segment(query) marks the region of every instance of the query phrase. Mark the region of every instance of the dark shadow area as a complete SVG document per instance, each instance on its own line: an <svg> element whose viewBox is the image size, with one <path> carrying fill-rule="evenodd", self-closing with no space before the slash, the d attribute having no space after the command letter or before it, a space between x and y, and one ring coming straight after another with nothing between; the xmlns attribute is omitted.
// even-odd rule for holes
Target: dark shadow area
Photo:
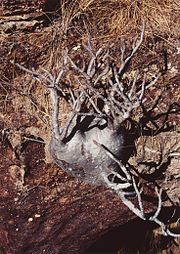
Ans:
<svg viewBox="0 0 180 254"><path fill-rule="evenodd" d="M152 254L159 253L158 251L165 249L169 246L175 242L171 237L165 237L159 233L155 235L153 232L158 226L152 222L144 221L138 218L137 218L124 225L114 229L104 235L97 241L87 250L82 254L137 254L135 253L142 254ZM161 213L162 220L167 220L171 217L174 210L172 207L164 207ZM178 209L173 219L177 218L180 212Z"/></svg>
<svg viewBox="0 0 180 254"><path fill-rule="evenodd" d="M45 26L46 26L52 23L52 21L56 18L60 16L60 10L59 12L60 8L61 2L60 0L47 0L45 3L43 10L43 14L44 13L42 17L40 18L43 19L43 22Z"/></svg>
<svg viewBox="0 0 180 254"><path fill-rule="evenodd" d="M139 124L139 130L140 128L141 132L139 132L139 137L140 135L151 136L155 136L162 132L165 132L170 131L174 129L174 126L169 124L168 119L171 114L178 114L180 111L180 105L177 103L172 103L165 112L159 113L155 115L154 113L154 109L158 106L162 96L159 96L157 100L155 102L151 109L147 110L143 104L141 104L141 107L143 112L143 116L140 120L138 124ZM149 127L148 125L150 122L153 127L154 128ZM161 124L158 124L158 121L161 120Z"/></svg>
<svg viewBox="0 0 180 254"><path fill-rule="evenodd" d="M61 1L59 0L47 0L45 3L43 11L47 13L51 13L57 11L60 7Z"/></svg>

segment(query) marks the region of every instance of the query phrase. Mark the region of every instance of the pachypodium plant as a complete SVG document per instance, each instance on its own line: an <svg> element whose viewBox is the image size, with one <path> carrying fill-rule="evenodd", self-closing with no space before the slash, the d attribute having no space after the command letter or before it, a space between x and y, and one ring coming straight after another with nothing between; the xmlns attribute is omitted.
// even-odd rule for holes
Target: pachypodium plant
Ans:
<svg viewBox="0 0 180 254"><path fill-rule="evenodd" d="M121 60L119 65L112 62L111 51L112 45L94 51L89 40L87 44L83 46L89 56L88 62L82 56L78 64L73 58L66 48L62 54L62 63L59 71L55 68L50 72L40 67L39 72L30 70L19 64L15 63L19 68L32 75L32 77L42 83L49 91L50 99L52 106L51 121L52 135L49 149L54 161L60 168L85 182L96 185L104 185L113 190L118 194L124 204L141 219L153 221L160 225L164 235L176 236L158 218L162 206L161 189L156 188L158 204L157 210L151 218L146 216L143 208L142 195L143 189L139 182L138 176L127 163L128 159L126 155L127 150L126 145L129 134L124 127L124 123L127 119L131 119L131 114L139 107L144 104L145 99L144 95L148 88L157 83L159 76L154 77L151 81L147 81L145 75L140 80L138 71L134 76L133 80L125 85L123 77L132 58L136 53L142 43L144 34L144 24L141 32L140 37L134 40L129 54L127 54L125 46L121 46ZM60 112L59 107L60 101L66 99L70 108L70 113L63 127L59 119ZM132 195L136 196L139 207L136 207L131 200ZM72 89L74 84L76 84L76 88ZM74 73L70 77L69 73Z"/></svg>

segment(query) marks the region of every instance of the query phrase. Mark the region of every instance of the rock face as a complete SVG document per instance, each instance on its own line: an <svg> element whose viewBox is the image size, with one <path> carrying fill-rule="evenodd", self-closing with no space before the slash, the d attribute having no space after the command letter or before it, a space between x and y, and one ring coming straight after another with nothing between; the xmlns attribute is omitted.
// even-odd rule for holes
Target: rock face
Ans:
<svg viewBox="0 0 180 254"><path fill-rule="evenodd" d="M59 5L59 1L55 0L51 1L47 0L36 0L32 2L32 1L19 0L15 1L2 0L0 12L1 13L1 17L0 26L1 32L8 33L13 33L16 31L34 31L34 30L50 22L51 16L57 10ZM49 18L49 22L48 22L48 18Z"/></svg>
<svg viewBox="0 0 180 254"><path fill-rule="evenodd" d="M121 202L117 195L113 194L113 192L102 187L93 187L74 179L55 166L47 165L43 162L44 154L43 144L34 143L29 142L23 152L26 173L25 184L20 183L20 173L23 167L22 162L13 156L13 152L6 141L0 147L1 158L0 173L1 180L0 191L1 204L0 213L1 217L0 226L0 241L1 253L8 254L32 254L46 253L50 254L81 253L86 249L97 239L110 228L117 227L117 225L123 225L135 217ZM12 171L12 163L19 165L13 168L17 171Z"/></svg>
<svg viewBox="0 0 180 254"><path fill-rule="evenodd" d="M37 11L43 8L44 4L49 1L45 0L36 0L32 2L33 1L27 0L2 0L1 2L1 6L3 14L6 15L11 15L13 13L18 13L20 12L22 14L27 13L32 11L32 10L36 12Z"/></svg>

